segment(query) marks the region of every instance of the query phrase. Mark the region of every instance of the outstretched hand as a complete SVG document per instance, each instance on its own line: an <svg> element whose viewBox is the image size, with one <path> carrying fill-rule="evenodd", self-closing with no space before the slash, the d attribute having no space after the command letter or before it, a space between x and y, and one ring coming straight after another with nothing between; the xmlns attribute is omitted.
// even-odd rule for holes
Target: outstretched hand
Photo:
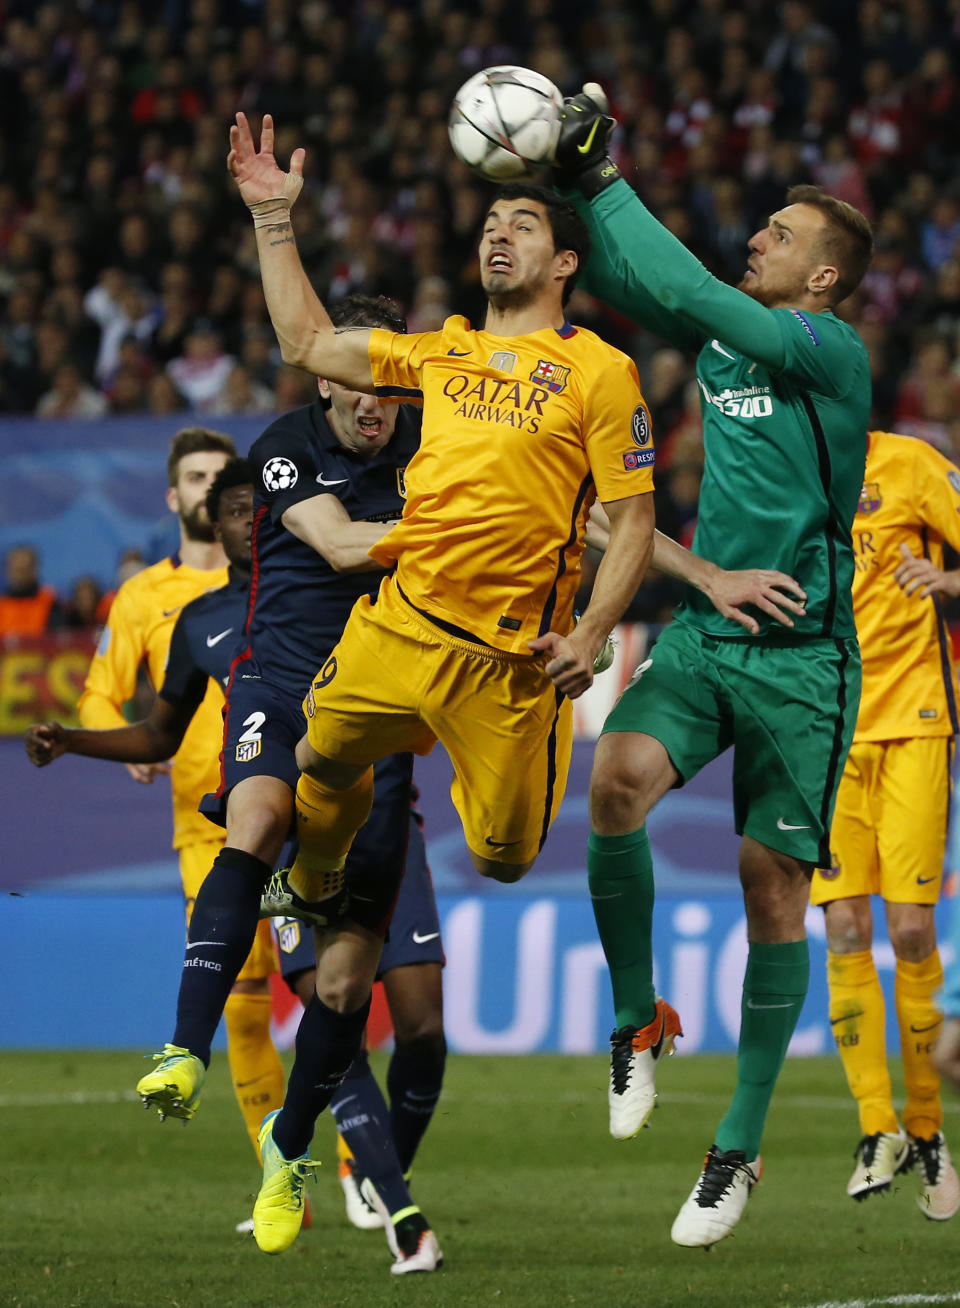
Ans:
<svg viewBox="0 0 960 1308"><path fill-rule="evenodd" d="M776 570L751 569L736 571L721 570L712 578L706 594L721 615L736 622L753 635L759 634L759 624L754 617L743 611L743 606L748 604L759 609L787 628L791 628L795 625L789 614L805 616L806 593L794 579Z"/></svg>
<svg viewBox="0 0 960 1308"><path fill-rule="evenodd" d="M241 196L248 207L273 199L285 200L289 206L293 205L303 184L303 166L306 154L302 148L295 149L290 160L290 172L285 172L278 166L274 154L274 127L271 115L265 113L262 123L259 148L255 145L250 125L244 113L237 112L235 125L230 128L230 149L227 159L227 167L237 183Z"/></svg>

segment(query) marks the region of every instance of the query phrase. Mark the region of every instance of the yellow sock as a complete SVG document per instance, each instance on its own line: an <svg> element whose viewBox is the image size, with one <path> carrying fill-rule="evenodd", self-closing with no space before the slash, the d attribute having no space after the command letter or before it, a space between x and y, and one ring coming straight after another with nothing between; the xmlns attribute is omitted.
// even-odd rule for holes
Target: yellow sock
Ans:
<svg viewBox="0 0 960 1308"><path fill-rule="evenodd" d="M895 1000L899 1026L906 1091L904 1124L911 1134L927 1139L941 1129L943 1118L939 1076L933 1065L931 1053L940 1031L942 1019L933 998L942 985L944 974L937 949L921 962L896 961Z"/></svg>
<svg viewBox="0 0 960 1308"><path fill-rule="evenodd" d="M270 994L230 993L224 1009L228 1060L236 1096L250 1139L259 1159L257 1137L264 1115L283 1104L285 1079L280 1059L270 1034L271 999Z"/></svg>
<svg viewBox="0 0 960 1308"><path fill-rule="evenodd" d="M342 871L347 853L356 833L369 817L373 799L373 769L369 768L353 786L345 790L335 790L302 773L296 793L297 832L299 847L297 856L288 876L289 885L306 901L315 902L336 893L342 883Z"/></svg>
<svg viewBox="0 0 960 1308"><path fill-rule="evenodd" d="M896 1132L899 1126L892 1100L892 1091L886 1057L884 999L872 954L870 950L847 954L828 953L827 969L830 1000L830 1022L850 1089L858 1104L861 1132L866 1135L882 1132Z"/></svg>
<svg viewBox="0 0 960 1308"><path fill-rule="evenodd" d="M353 1158L352 1151L341 1134L337 1133L337 1154L339 1163L345 1163Z"/></svg>

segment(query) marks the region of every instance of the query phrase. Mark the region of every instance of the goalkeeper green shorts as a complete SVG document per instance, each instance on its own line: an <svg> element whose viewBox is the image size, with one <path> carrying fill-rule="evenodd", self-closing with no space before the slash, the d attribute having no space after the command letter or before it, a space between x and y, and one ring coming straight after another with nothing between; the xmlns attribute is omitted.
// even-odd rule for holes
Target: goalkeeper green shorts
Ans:
<svg viewBox="0 0 960 1308"><path fill-rule="evenodd" d="M796 858L820 865L829 865L829 833L837 789L853 736L860 696L861 662L856 639L718 639L680 621L676 621L664 631L607 718L602 732L638 732L661 741L680 777L681 786L731 745L734 749L733 788L736 831Z"/></svg>

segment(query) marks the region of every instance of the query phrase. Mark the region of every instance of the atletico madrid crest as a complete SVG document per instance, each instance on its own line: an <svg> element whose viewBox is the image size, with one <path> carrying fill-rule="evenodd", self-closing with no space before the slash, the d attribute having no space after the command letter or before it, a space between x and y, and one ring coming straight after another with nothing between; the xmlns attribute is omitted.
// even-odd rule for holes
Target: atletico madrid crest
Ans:
<svg viewBox="0 0 960 1308"><path fill-rule="evenodd" d="M242 763L249 762L258 757L261 751L261 739L256 739L237 744L235 753L237 762Z"/></svg>
<svg viewBox="0 0 960 1308"><path fill-rule="evenodd" d="M566 386L570 371L570 367L565 367L549 361L539 360L537 368L530 375L530 380L544 387L554 393L561 393Z"/></svg>
<svg viewBox="0 0 960 1308"><path fill-rule="evenodd" d="M869 514L878 510L882 504L882 499L878 483L864 483L861 491L857 510L858 514Z"/></svg>

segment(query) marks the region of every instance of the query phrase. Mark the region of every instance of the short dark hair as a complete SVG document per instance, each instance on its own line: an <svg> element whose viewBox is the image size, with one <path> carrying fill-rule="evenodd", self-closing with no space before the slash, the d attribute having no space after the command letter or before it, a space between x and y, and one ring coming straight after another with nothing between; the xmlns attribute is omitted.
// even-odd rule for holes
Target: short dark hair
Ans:
<svg viewBox="0 0 960 1308"><path fill-rule="evenodd" d="M351 293L327 308L331 320L336 328L379 328L402 334L407 332L407 323L401 311L394 302L382 296L371 296Z"/></svg>
<svg viewBox="0 0 960 1308"><path fill-rule="evenodd" d="M492 197L488 210L500 199L511 201L530 199L540 203L545 209L554 240L554 253L569 249L577 255L577 269L566 279L561 303L566 306L588 259L592 243L588 227L574 206L549 189L531 183L513 182L500 186Z"/></svg>
<svg viewBox="0 0 960 1308"><path fill-rule="evenodd" d="M789 188L786 199L788 204L804 204L817 209L827 221L818 243L818 253L838 269L838 278L830 301L831 307L843 301L858 287L869 266L873 252L873 235L869 221L862 212L849 203L831 195L820 187L812 184L802 184Z"/></svg>
<svg viewBox="0 0 960 1308"><path fill-rule="evenodd" d="M218 518L221 497L224 492L234 488L253 484L253 473L247 460L241 457L233 457L218 472L210 486L205 500L208 518L214 524Z"/></svg>
<svg viewBox="0 0 960 1308"><path fill-rule="evenodd" d="M196 426L182 429L176 434L171 442L167 463L168 480L170 486L176 486L180 462L188 455L201 452L222 452L232 458L236 456L236 450L233 440L229 435L206 428Z"/></svg>
<svg viewBox="0 0 960 1308"><path fill-rule="evenodd" d="M328 306L328 313L335 328L339 330L355 328L378 328L401 334L407 334L407 322L397 304L383 296L369 296L353 292ZM321 395L317 399L323 410L330 410L331 400Z"/></svg>

